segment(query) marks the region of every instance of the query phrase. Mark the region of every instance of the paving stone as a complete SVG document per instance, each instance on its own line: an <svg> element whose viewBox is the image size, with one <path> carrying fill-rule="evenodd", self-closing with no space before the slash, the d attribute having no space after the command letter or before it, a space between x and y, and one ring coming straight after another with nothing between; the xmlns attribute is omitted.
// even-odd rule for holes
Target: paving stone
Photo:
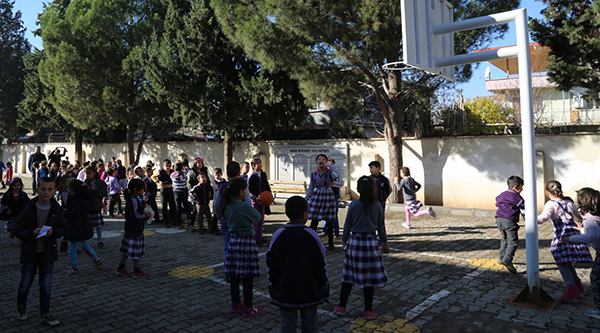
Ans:
<svg viewBox="0 0 600 333"><path fill-rule="evenodd" d="M392 209L386 211L386 226L393 253L382 256L390 283L375 290L374 310L378 316L387 316L397 319L405 319L408 312L416 314L409 322L424 332L587 332L600 331L600 321L586 317L582 311L593 306L589 280L590 267L577 267L578 273L588 290L581 301L544 310L509 304L508 300L519 293L526 285L526 274L513 275L504 270L485 269L469 264L468 259L485 258L496 261L499 236L493 217L486 211L464 210L465 216L452 214L452 209L440 210L435 220L425 216L415 218L410 231L401 227L405 213L391 204ZM261 255L261 277L254 280L254 301L262 308L261 315L248 319L228 313L230 300L229 285L225 282L222 265L222 237L185 232L176 234L157 233L146 238L146 257L141 262L143 269L151 273L149 278L140 280L116 276L114 272L119 260L120 236L104 239L108 249L96 250L105 262L98 271L87 258L81 257L80 272L77 276L63 276L59 273L68 265L67 253L60 253L53 273L51 311L62 323L59 332L278 332L280 323L278 308L269 302L267 274L264 258L265 248L258 248ZM19 248L5 233L0 233L0 281L6 281L5 287L0 289L0 332L40 332L48 329L38 324L38 288L36 282L31 288L28 301L29 321L16 321L14 298L20 277ZM327 252L328 268L331 288L330 303L320 306L319 323L322 332L349 332L351 321L361 318L364 304L362 290L354 287L348 305L348 317L339 318L330 314L339 299L344 251ZM540 251L540 283L544 290L554 297L559 297L564 291L564 284L549 250L549 244L553 237L551 225L539 229ZM169 272L180 266L215 266L215 272L207 277L180 279L170 276ZM269 237L285 223L282 204L271 206L274 213L266 218L265 235ZM521 241L514 261L520 271L526 269L524 227L518 233ZM106 219L105 232L123 233L123 218ZM153 230L163 229L161 224L146 227ZM341 209L340 221L344 220L347 209ZM126 269L133 270L130 259ZM96 249L96 239L89 242Z"/></svg>

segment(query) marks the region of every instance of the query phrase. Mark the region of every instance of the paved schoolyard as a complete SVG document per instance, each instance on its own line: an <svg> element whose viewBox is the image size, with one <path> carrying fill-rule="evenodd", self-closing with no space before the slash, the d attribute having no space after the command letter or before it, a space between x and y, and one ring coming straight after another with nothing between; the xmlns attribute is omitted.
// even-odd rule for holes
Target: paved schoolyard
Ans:
<svg viewBox="0 0 600 333"><path fill-rule="evenodd" d="M490 212L440 208L436 220L426 216L413 219L413 228L409 230L400 227L403 216L400 205L392 205L386 214L386 223L392 251L383 257L390 284L375 290L374 311L377 319L366 323L362 317L362 291L355 288L347 306L348 314L344 318L333 315L332 310L338 300L344 252L338 242L336 251L327 251L331 289L331 302L320 307L319 324L321 332L600 332L600 321L586 317L582 312L593 304L589 284L589 265L581 265L578 271L586 289L584 299L568 304L557 304L553 309L543 310L510 304L508 300L518 294L526 285L524 228L520 230L521 245L515 263L520 274L512 275L502 268L495 268L499 235L493 218L485 216ZM80 274L65 276L60 272L68 266L67 253L60 253L53 273L51 312L62 324L55 329L39 325L37 279L30 291L28 306L29 319L23 322L16 319L16 290L20 278L18 241L8 238L3 221L0 236L0 332L35 332L39 331L78 332L279 332L279 308L269 303L266 269L262 256L262 277L255 279L255 304L261 307L261 315L248 319L228 312L230 302L229 287L224 278L222 267L222 237L167 229L159 225L147 226L147 255L142 261L142 269L152 274L146 279L125 278L113 274L119 259L118 250L123 229L123 218L107 218L104 230L106 249L97 249L95 238L89 241L104 262L100 269L95 269L91 260L80 254ZM564 291L564 286L549 251L552 229L551 222L540 226L540 278L542 288L557 300ZM266 220L265 232L268 237L286 222L280 200ZM343 223L347 209L340 209L340 219ZM132 263L129 259L127 269L132 271ZM261 255L267 250L259 247Z"/></svg>

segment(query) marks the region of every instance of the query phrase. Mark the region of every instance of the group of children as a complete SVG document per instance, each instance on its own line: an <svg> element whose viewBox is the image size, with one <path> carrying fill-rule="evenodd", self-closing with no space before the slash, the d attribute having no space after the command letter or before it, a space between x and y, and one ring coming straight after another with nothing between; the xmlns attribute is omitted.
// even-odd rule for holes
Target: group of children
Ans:
<svg viewBox="0 0 600 333"><path fill-rule="evenodd" d="M317 306L329 299L329 284L324 246L315 230L316 226L321 219L327 219L331 230L335 213L332 209L334 180L339 183L341 177L333 165L327 163L327 156L319 155L316 159L318 169L312 174L311 183L307 195L308 201L300 196L292 197L285 202L285 212L290 222L273 234L266 256L271 302L280 307L281 332L295 332L298 313L300 311L303 332L318 332L317 317ZM389 248L384 220L384 210L377 197L378 189L373 177L365 176L358 179L357 188L360 198L350 204L342 238L346 250L342 275L342 284L340 301L333 311L339 315L345 315L347 303L353 284L364 289L364 315L368 320L374 317L372 306L375 288L387 284L387 277L378 245L377 235L382 245L381 251L388 254ZM255 224L262 219L260 212L252 207L253 198L248 197L248 183L238 174L239 163L231 162L227 167L229 180L218 190L215 206L219 211L223 230L227 230L229 235L225 250L225 275L230 279L231 313L240 313L247 318L260 314L260 308L254 304L252 295L254 278L260 277L260 263L255 235ZM240 283L243 287L243 299L240 295ZM310 228L304 225L312 219Z"/></svg>
<svg viewBox="0 0 600 333"><path fill-rule="evenodd" d="M566 303L572 300L581 298L585 290L574 266L574 262L592 262L592 257L587 244L591 245L596 251L600 251L600 192L590 188L583 188L577 191L577 204L569 197L564 195L561 183L553 179L545 184L545 194L549 199L546 203L542 212L537 218L537 224L542 224L548 221L552 221L554 234L550 250L560 273L566 285L567 289L560 298L561 302ZM518 245L519 215L524 215L524 201L520 194L523 190L524 180L519 176L510 176L507 181L508 189L496 197L496 222L502 237L499 255L499 264L503 265L512 273L517 273L513 261ZM595 257L590 277L595 307L583 312L589 316L600 320L600 256ZM584 222L577 222L576 218Z"/></svg>
<svg viewBox="0 0 600 333"><path fill-rule="evenodd" d="M163 200L163 219L176 225L182 224L181 213L192 216L188 201L194 202L194 218L189 221L189 227L199 224L200 232L204 232L203 219L208 221L208 232L219 231L211 212L210 201L214 204L213 210L220 224L224 242L224 272L230 283L231 302L230 311L247 318L260 314L260 308L253 303L253 279L260 277L260 263L257 246L266 243L262 233L264 218L269 206L262 202L260 193L271 190L260 159L253 159L249 165L232 162L227 165L227 181L218 171L211 185L203 160L197 159L192 167L184 171L183 163L177 162L173 172L170 160L165 160L161 169L153 173L151 166L132 168L133 174L125 183L125 232L120 248L121 258L115 273L122 276L145 277L150 275L140 269L140 259L145 255L144 228L157 214L148 201L156 198L156 185L152 178L157 179L164 200L173 199L175 216L164 210L168 203ZM8 220L9 232L23 242L21 252L22 274L17 300L19 319L27 319L26 298L36 272L40 274L41 322L53 326L60 323L49 314L51 270L57 258L56 239L63 237L70 242L69 253L70 267L62 273L73 274L78 272L76 248L80 245L98 267L102 262L87 242L93 235L95 227L101 245L102 201L116 185L117 169L106 170L106 182L101 179L97 166L86 167L84 182L65 175L61 180L60 205L52 198L57 189L51 177L41 177L35 199L30 201L19 178L13 179L1 202L0 211ZM324 154L315 158L317 169L312 172L306 198L295 196L286 201L285 212L290 222L273 234L266 256L271 302L279 306L283 332L294 331L299 309L304 331L317 332L317 306L329 299L329 287L325 249L316 231L319 221L326 220L329 249L333 248L333 234L336 230L338 188L344 184L340 173ZM371 175L361 177L356 184L360 198L350 204L344 225L342 240L345 251L339 303L333 308L336 314L345 315L349 296L354 285L364 289L364 318L373 319L374 288L387 284L387 275L380 254L390 252L384 221L385 202L391 191L389 179L381 174L379 161L369 163ZM550 249L567 287L560 301L565 302L580 298L584 288L572 263L593 261L586 242L600 251L600 193L590 188L577 190L577 204L563 193L559 181L549 181L544 188L549 199L536 223L553 222L554 236ZM512 273L518 272L512 263L518 245L519 215L524 215L523 179L512 175L507 182L509 189L496 198L496 222L502 237L498 261ZM414 195L422 186L410 176L410 169L403 167L393 183L406 199L406 228L410 228L410 216L435 215L433 209L419 210L423 206ZM590 277L596 307L585 311L588 316L600 319L600 262L597 256ZM133 260L134 273L128 272L124 265L130 256ZM583 219L582 225L576 218Z"/></svg>

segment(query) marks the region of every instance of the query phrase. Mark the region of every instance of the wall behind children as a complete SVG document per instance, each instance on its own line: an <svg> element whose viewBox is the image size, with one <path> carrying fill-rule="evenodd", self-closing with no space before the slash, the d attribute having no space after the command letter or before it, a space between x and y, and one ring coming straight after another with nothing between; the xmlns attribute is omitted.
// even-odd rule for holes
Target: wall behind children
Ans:
<svg viewBox="0 0 600 333"><path fill-rule="evenodd" d="M522 175L522 153L520 136L483 136L475 137L430 138L418 139L405 138L403 142L404 165L410 168L412 177L424 186L417 194L417 198L428 205L439 205L455 207L493 209L495 196L506 189L506 179L512 175ZM600 145L600 136L595 134L536 135L536 151L538 195L538 209L542 209L545 199L543 186L547 181L555 179L562 183L564 194L575 198L575 191L583 187L600 188L600 150L594 149ZM334 140L239 142L234 144L233 159L240 162L251 160L253 156L263 156L263 167L271 180L285 171L275 169L282 163L277 163L276 147L284 145L304 146L312 148L316 146L347 147L345 157L342 150L336 150L336 168L342 168L347 176L344 192L347 198L356 198L356 182L359 177L369 173L368 163L374 159L383 161L382 171L392 182L395 175L389 175L388 149L384 139L367 139L363 140ZM170 142L166 143L146 143L140 159L140 165L151 159L158 167L165 158L175 160L184 152L189 158L202 157L211 174L216 167L224 168L222 142ZM67 147L69 159L73 162L75 158L74 145L69 143L5 145L1 146L3 161L13 163L15 175L24 176L28 157L38 144L47 156L57 146ZM125 144L109 144L91 145L85 144L83 148L87 159L103 158L106 162L114 156L122 160L124 165L128 164Z"/></svg>

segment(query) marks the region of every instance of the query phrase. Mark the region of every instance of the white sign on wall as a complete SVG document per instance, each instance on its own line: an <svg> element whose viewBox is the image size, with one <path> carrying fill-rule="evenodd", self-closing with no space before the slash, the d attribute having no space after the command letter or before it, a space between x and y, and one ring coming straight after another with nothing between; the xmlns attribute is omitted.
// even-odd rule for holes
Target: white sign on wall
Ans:
<svg viewBox="0 0 600 333"><path fill-rule="evenodd" d="M345 180L347 179L348 143L331 144L297 145L293 144L283 145L274 145L276 161L275 162L275 179L280 180L294 180L310 182L310 175L317 167L315 160L318 154L323 154L335 160L335 165Z"/></svg>

